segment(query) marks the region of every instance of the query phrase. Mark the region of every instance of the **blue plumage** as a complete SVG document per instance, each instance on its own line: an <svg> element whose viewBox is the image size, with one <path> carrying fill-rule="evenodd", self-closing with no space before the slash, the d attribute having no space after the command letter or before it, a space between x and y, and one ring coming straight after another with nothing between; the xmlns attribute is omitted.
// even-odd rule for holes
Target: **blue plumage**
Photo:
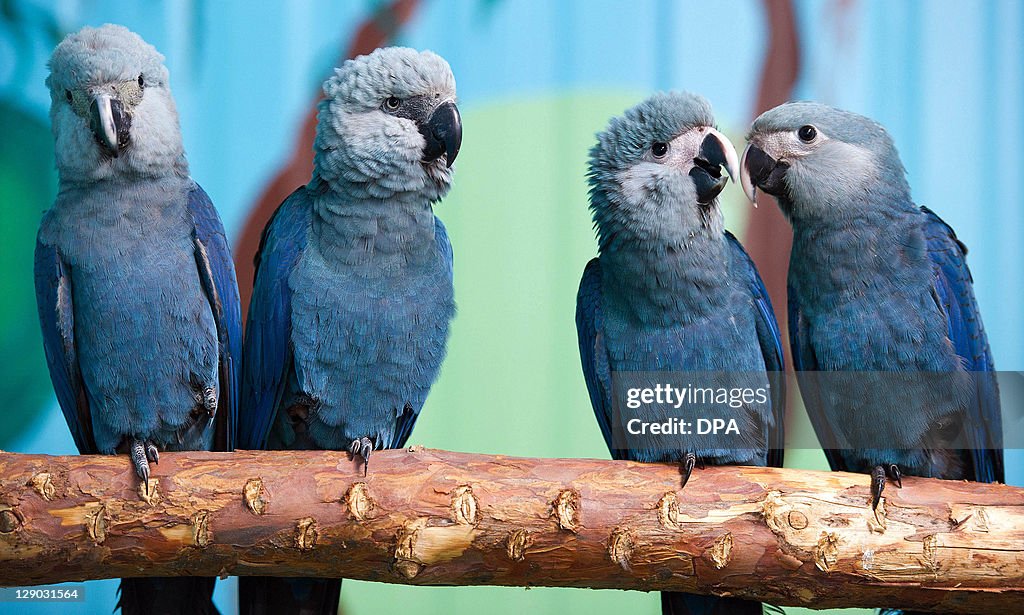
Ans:
<svg viewBox="0 0 1024 615"><path fill-rule="evenodd" d="M219 422L214 436L214 451L234 451L241 385L242 345L243 340L240 301L232 256L222 222L208 195L197 184L188 192L188 210L192 217L194 228L193 242L198 269L204 292L210 303L216 326L218 342L218 379L220 383L220 406L228 411L218 418Z"/></svg>
<svg viewBox="0 0 1024 615"><path fill-rule="evenodd" d="M448 323L454 312L452 285L452 249L442 222L431 214L432 225L423 246L422 263L406 268L398 276L376 275L366 267L352 267L350 272L341 272L324 255L313 232L314 207L309 188L299 188L279 209L268 227L261 244L246 343L245 391L247 412L240 426L240 445L244 448L290 448L305 447L347 450L353 441L370 436L378 449L403 447L444 357ZM300 420L278 411L312 404L316 411Z"/></svg>
<svg viewBox="0 0 1024 615"><path fill-rule="evenodd" d="M734 450L700 449L699 457L708 462L762 465L771 460L770 465L781 466L783 443L781 429L766 426L780 426L784 409L783 357L779 332L768 295L752 261L732 234L726 231L720 235L729 269L721 275L745 286L722 310L722 318L703 318L689 323L673 322L658 325L606 317L607 306L623 301L620 292L635 301L635 289L623 290L620 281L604 284L601 258L594 258L586 267L577 297L577 324L584 374L597 420L613 458L643 461L681 461L687 449L667 450L621 450L613 444L612 372L766 372L758 384L769 386L776 396L770 404L771 418L765 421L760 443L751 441L750 448L761 451L750 457L746 449ZM671 295L682 294L678 288L664 290ZM763 444L765 435L771 439L767 453ZM682 301L674 309L682 313L686 309ZM685 438L691 446L699 438Z"/></svg>
<svg viewBox="0 0 1024 615"><path fill-rule="evenodd" d="M48 82L60 188L54 207L44 215L38 235L35 266L37 299L47 361L57 397L80 453L129 453L135 469L149 491L150 466L164 450L231 450L237 404L241 325L238 294L233 265L221 222L207 194L190 178L162 57L139 37L122 27L110 25L69 35L54 52ZM211 599L214 579L153 579L124 579L119 604L124 613L214 613Z"/></svg>
<svg viewBox="0 0 1024 615"><path fill-rule="evenodd" d="M404 446L445 356L450 318L454 316L452 249L443 224L434 216L433 205L447 192L461 139L461 124L454 103L454 80L446 63L433 53L389 47L347 62L323 85L326 96L320 107L313 178L284 201L265 230L256 260L257 272L245 342L244 404L240 425L240 445L247 448L349 450L367 463L372 450ZM341 580L246 578L239 587L242 613L335 613Z"/></svg>
<svg viewBox="0 0 1024 615"><path fill-rule="evenodd" d="M283 396L285 382L292 375L291 326L291 290L288 279L306 245L311 209L305 186L297 190L278 208L263 234L256 258L256 274L253 295L250 303L245 339L246 362L243 377L243 415L238 428L238 444L243 449L263 449Z"/></svg>
<svg viewBox="0 0 1024 615"><path fill-rule="evenodd" d="M901 474L987 481L1003 480L1000 410L992 360L965 259L966 251L950 227L933 212L913 203L901 161L889 136L877 123L858 115L812 103L792 103L773 109L755 120L743 166L744 184L753 199L759 189L774 194L795 228L789 275L789 326L794 361L808 411L833 469L874 472L872 490L876 507L887 475L899 482Z"/></svg>
<svg viewBox="0 0 1024 615"><path fill-rule="evenodd" d="M586 266L577 298L576 320L583 370L594 411L611 454L615 459L686 462L691 455L708 464L782 465L783 358L779 333L766 290L753 264L737 240L725 230L716 197L725 184L721 169L734 173L735 155L729 142L714 129L709 105L701 98L684 94L658 94L610 122L590 154L591 207L599 240L599 255ZM772 392L766 402L748 404L734 412L742 431L726 448L722 440L691 434L645 446L622 447L614 435L623 431L613 403L613 379L642 372L702 373L707 377L742 374L746 384ZM761 605L744 601L664 593L663 608L665 613L761 613ZM644 407L628 414L654 421L667 419L660 408ZM683 417L693 420L703 415L700 407L681 410Z"/></svg>

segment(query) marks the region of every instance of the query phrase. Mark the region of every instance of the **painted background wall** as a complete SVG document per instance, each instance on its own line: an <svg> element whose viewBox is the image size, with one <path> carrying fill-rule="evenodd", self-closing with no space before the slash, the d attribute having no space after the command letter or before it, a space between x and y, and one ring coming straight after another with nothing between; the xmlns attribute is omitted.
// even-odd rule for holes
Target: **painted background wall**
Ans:
<svg viewBox="0 0 1024 615"><path fill-rule="evenodd" d="M608 119L657 89L689 89L710 98L720 126L741 149L743 134L758 108L790 98L815 99L870 115L889 127L903 155L916 199L941 213L971 249L969 261L999 368L1024 370L1024 246L1024 212L1020 204L1024 150L1024 3L1013 1L726 0L713 3L651 0L625 2L497 0L297 1L253 8L252 2L58 0L0 0L0 396L6 408L0 428L0 450L71 454L73 445L50 389L39 341L31 277L32 246L40 215L55 192L45 62L60 36L83 25L117 21L136 31L167 55L193 175L214 199L239 250L238 261L251 261L253 230L261 226L260 201L265 209L308 178L308 118L321 81L346 53L385 41L435 50L449 60L457 78L466 134L454 188L437 210L454 241L458 316L454 324L449 357L410 443L456 450L552 457L606 457L579 371L573 320L575 293L582 267L595 252L583 180L586 151ZM541 589L417 588L346 581L342 604L347 614L467 612L483 603L491 613L657 613L657 596L631 592ZM769 279L784 271L785 226L771 207L762 207L753 219L738 187L724 192L729 226L744 237ZM87 606L25 606L24 613L111 612L116 582L89 583ZM787 465L825 467L819 451L792 451ZM1009 480L1021 484L1024 461L1017 450L1008 454ZM232 612L233 582L223 582L218 591L225 614Z"/></svg>

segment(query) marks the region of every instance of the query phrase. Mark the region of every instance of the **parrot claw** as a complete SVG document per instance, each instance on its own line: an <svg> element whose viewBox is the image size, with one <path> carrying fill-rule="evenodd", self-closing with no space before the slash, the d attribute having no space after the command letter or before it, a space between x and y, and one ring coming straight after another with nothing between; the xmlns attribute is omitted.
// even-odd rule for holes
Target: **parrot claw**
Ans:
<svg viewBox="0 0 1024 615"><path fill-rule="evenodd" d="M902 488L902 472L896 464L890 464L888 467L888 475L886 466L881 465L875 466L871 473L871 492L872 496L871 505L877 522L878 520L878 513L877 509L888 477L892 478L896 484L897 488Z"/></svg>
<svg viewBox="0 0 1024 615"><path fill-rule="evenodd" d="M369 457L374 447L373 442L367 437L363 437L354 441L350 444L349 451L352 457L360 457L363 459L364 471L364 478L368 472L368 463Z"/></svg>
<svg viewBox="0 0 1024 615"><path fill-rule="evenodd" d="M157 465L159 461L159 452L156 445L151 442L147 442L145 445L145 451L147 459Z"/></svg>
<svg viewBox="0 0 1024 615"><path fill-rule="evenodd" d="M683 476L682 483L680 488L685 488L696 464L696 455L692 452L687 452L684 457L682 468L683 472Z"/></svg>
<svg viewBox="0 0 1024 615"><path fill-rule="evenodd" d="M889 473L892 478L896 484L897 488L902 489L902 472L897 464L891 464L889 467Z"/></svg>
<svg viewBox="0 0 1024 615"><path fill-rule="evenodd" d="M147 443L138 439L132 439L130 443L129 453L135 472L144 483L146 495L149 496L149 482L150 472L148 455L149 453L148 448Z"/></svg>
<svg viewBox="0 0 1024 615"><path fill-rule="evenodd" d="M875 514L877 521L877 507L880 502L881 496L885 487L887 478L890 476L898 488L902 489L902 472L897 464L890 464L887 469L884 465L875 466L871 473L871 482L872 508Z"/></svg>

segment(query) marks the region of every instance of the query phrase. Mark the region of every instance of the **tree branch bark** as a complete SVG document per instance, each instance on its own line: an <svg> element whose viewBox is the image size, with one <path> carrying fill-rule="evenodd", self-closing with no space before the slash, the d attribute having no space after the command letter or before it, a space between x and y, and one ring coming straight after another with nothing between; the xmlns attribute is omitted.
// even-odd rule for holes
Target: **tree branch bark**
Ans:
<svg viewBox="0 0 1024 615"><path fill-rule="evenodd" d="M890 484L876 520L870 509L868 475L743 467L699 469L683 491L677 466L577 459L548 460L457 453L415 448L374 453L367 476L342 452L163 453L147 496L125 457L0 454L0 584L11 586L117 577L188 575L262 575L340 577L407 584L545 586L662 590L738 596L776 604L818 607L885 606L969 613L1014 612L1024 596L1024 488L906 477L902 490Z"/></svg>

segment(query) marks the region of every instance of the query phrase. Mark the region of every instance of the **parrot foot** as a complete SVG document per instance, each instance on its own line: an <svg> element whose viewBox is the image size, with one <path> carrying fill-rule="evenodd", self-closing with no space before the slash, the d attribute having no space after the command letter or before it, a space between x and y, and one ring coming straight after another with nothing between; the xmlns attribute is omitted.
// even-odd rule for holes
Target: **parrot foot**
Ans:
<svg viewBox="0 0 1024 615"><path fill-rule="evenodd" d="M692 452L687 452L684 457L682 464L683 477L680 489L685 487L689 480L697 460L696 455Z"/></svg>
<svg viewBox="0 0 1024 615"><path fill-rule="evenodd" d="M210 418L212 418L217 410L218 402L216 390L212 387L208 387L202 390L202 404Z"/></svg>
<svg viewBox="0 0 1024 615"><path fill-rule="evenodd" d="M353 459L358 456L363 459L364 471L364 478L367 474L368 470L368 462L370 454L374 448L373 442L367 437L363 437L352 441L349 448L349 452Z"/></svg>
<svg viewBox="0 0 1024 615"><path fill-rule="evenodd" d="M887 469L884 465L875 466L871 473L871 480L872 508L877 520L877 508L880 502L886 483L887 477L891 477L898 488L902 488L902 473L897 464L890 464Z"/></svg>
<svg viewBox="0 0 1024 615"><path fill-rule="evenodd" d="M157 462L158 458L158 453L156 447L153 443L138 439L132 438L129 445L129 453L134 470L139 477L144 482L146 495L149 496L150 461Z"/></svg>

